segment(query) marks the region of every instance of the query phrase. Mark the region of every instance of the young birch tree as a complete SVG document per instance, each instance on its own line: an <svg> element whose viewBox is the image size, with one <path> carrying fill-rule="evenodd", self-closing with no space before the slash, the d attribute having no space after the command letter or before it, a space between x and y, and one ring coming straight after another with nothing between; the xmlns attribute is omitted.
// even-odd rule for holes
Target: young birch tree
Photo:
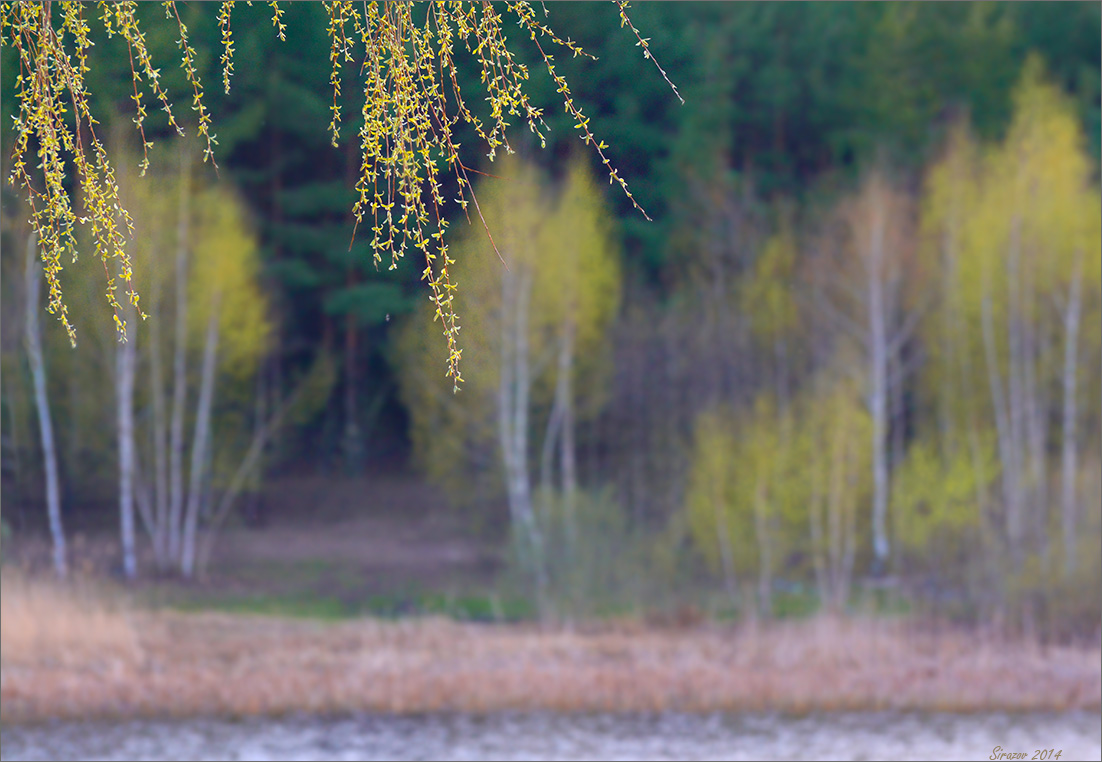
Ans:
<svg viewBox="0 0 1102 762"><path fill-rule="evenodd" d="M873 171L866 176L856 196L843 203L839 211L842 231L841 240L835 243L834 262L819 266L818 275L825 280L824 315L857 342L863 359L865 399L872 425L871 429L873 494L872 499L872 541L875 560L882 570L889 559L888 509L891 491L889 454L892 398L909 369L899 361L900 351L917 326L920 313L916 308L907 313L904 288L910 259L912 213L907 196L892 185L881 171Z"/></svg>
<svg viewBox="0 0 1102 762"><path fill-rule="evenodd" d="M532 302L542 253L543 228L553 209L535 168L515 160L504 161L501 179L483 185L479 191L480 211L493 233L493 246L480 229L472 228L456 242L456 279L465 285L456 297L456 313L462 315L471 335L464 350L467 357L466 394L457 399L431 369L440 350L435 315L427 310L413 316L404 329L397 360L404 383L401 391L412 418L412 436L416 453L433 480L442 484L457 498L473 483L460 472L473 460L486 468L485 454L493 451L509 509L515 552L534 583L541 606L545 606L548 584L543 530L537 518L530 466L534 391L543 392L537 385L537 359L547 354L547 314ZM474 483L475 490L497 490L492 483Z"/></svg>
<svg viewBox="0 0 1102 762"><path fill-rule="evenodd" d="M47 389L47 382L39 317L41 288L39 278L38 249L35 235L30 235L27 240L25 266L25 296L26 302L24 340L31 372L34 400L39 422L40 436L44 465L48 523L53 547L53 563L55 574L60 578L65 578L68 573L66 542L61 513L61 495L56 443Z"/></svg>
<svg viewBox="0 0 1102 762"><path fill-rule="evenodd" d="M120 348L119 420L120 456L133 439L150 442L143 460L132 445L129 472L120 459L120 500L125 503L128 490L135 496L142 521L150 536L155 563L160 571L175 569L188 578L197 572L200 526L209 509L210 485L219 475L210 470L234 455L215 435L215 416L220 388L249 385L266 348L269 325L266 302L258 282L259 261L255 240L233 195L220 187L206 187L193 179L189 154L181 150L179 170L163 172L157 182L134 182L127 177L126 196L142 217L133 257L143 265L143 287L151 296L151 317L129 339L144 349L149 381L148 392L136 398L133 377L137 351ZM171 379L164 378L164 356L174 357ZM135 406L143 406L143 427L134 426ZM172 267L156 266L168 251L174 253ZM166 311L173 316L171 329L161 322ZM174 282L171 300L164 298L169 280ZM128 368L131 380L126 383L122 368ZM171 396L171 414L165 400Z"/></svg>
<svg viewBox="0 0 1102 762"><path fill-rule="evenodd" d="M458 498L473 487L481 495L501 489L484 475L495 474L506 495L516 550L547 612L551 582L547 562L553 467L558 452L558 487L562 497L568 537L571 531L570 502L578 487L575 426L581 412L593 413L599 404L596 356L618 305L619 270L599 192L583 164L573 164L558 195L533 166L508 159L502 177L479 187L480 209L493 234L493 246L477 227L458 240L456 276L463 284L455 303L471 333L465 350L467 393L456 399L429 368L439 348L430 314L415 315L403 329L396 360L405 382L401 391L412 418L412 435L417 456L431 477ZM488 452L498 459L498 468L489 469Z"/></svg>
<svg viewBox="0 0 1102 762"><path fill-rule="evenodd" d="M1065 547L1075 533L1077 504L1080 326L1084 290L1097 291L1098 197L1075 117L1056 89L1044 83L1038 61L1028 63L1015 96L1015 115L1005 141L984 154L958 129L944 158L929 175L924 223L947 266L943 300L949 308L936 357L943 386L956 388L952 417L969 422L967 435L976 443L987 426L995 431L1000 485L1002 536L1017 569L1030 553L1050 556L1050 476L1057 470L1048 444L1052 422L1060 420L1059 517L1066 569L1074 569L1075 555Z"/></svg>
<svg viewBox="0 0 1102 762"><path fill-rule="evenodd" d="M554 209L542 231L540 270L541 287L535 297L546 313L556 350L554 394L541 451L541 487L546 497L551 493L551 465L556 441L559 453L559 484L569 543L574 544L575 532L574 510L578 485L576 428L578 417L577 378L591 379L599 363L608 328L619 307L620 281L619 263L603 198L585 161L579 157L572 160Z"/></svg>

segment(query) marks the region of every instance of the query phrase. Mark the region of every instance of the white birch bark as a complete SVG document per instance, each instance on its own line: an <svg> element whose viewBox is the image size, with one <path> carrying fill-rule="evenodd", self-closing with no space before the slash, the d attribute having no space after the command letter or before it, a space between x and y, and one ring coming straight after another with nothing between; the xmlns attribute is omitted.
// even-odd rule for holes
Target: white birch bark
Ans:
<svg viewBox="0 0 1102 762"><path fill-rule="evenodd" d="M173 400L169 456L169 496L168 549L170 557L176 562L180 562L182 547L181 529L184 506L184 433L187 391L186 351L187 347L187 290L188 244L190 208L190 156L185 147L180 148L180 191L175 269L176 285L175 337L173 379Z"/></svg>
<svg viewBox="0 0 1102 762"><path fill-rule="evenodd" d="M764 477L759 475L754 494L754 502L755 530L759 553L758 606L761 615L766 618L770 617L772 611L771 592L772 550L766 515L766 485Z"/></svg>
<svg viewBox="0 0 1102 762"><path fill-rule="evenodd" d="M501 372L498 395L498 412L499 432L511 519L518 533L524 562L532 569L536 582L541 611L545 611L547 582L542 534L533 512L527 449L529 430L530 362L528 346L528 310L532 280L531 271L521 265L518 272L509 271L503 274L502 295L502 339Z"/></svg>
<svg viewBox="0 0 1102 762"><path fill-rule="evenodd" d="M541 450L540 463L540 489L546 500L553 490L552 480L552 473L555 450L561 433L563 415L559 392L557 387L556 393L549 416Z"/></svg>
<svg viewBox="0 0 1102 762"><path fill-rule="evenodd" d="M1014 555L1021 551L1022 517L1022 495L1019 485L1021 467L1017 442L1014 409L1014 392L1004 388L997 350L992 299L993 298L990 274L985 266L982 279L981 326L991 399L995 414L995 423L1001 469L1000 470L1005 508L1005 532ZM1010 250L1008 260L1014 258L1020 221L1017 215L1012 222ZM1008 364L1009 387L1014 384L1016 348ZM1011 335L1010 344L1015 343Z"/></svg>
<svg viewBox="0 0 1102 762"><path fill-rule="evenodd" d="M32 376L35 404L38 415L46 481L47 514L52 543L53 564L56 575L64 579L68 573L66 542L61 515L60 480L52 422L48 398L39 319L40 292L37 244L33 233L28 237L26 253L25 274L26 297L25 344Z"/></svg>
<svg viewBox="0 0 1102 762"><path fill-rule="evenodd" d="M153 495L153 524L152 541L154 561L159 571L166 572L171 565L173 557L170 553L170 508L168 457L168 440L162 354L162 337L160 319L160 298L155 284L151 295L149 339L150 347L150 392L153 416L152 431L154 469L152 489Z"/></svg>
<svg viewBox="0 0 1102 762"><path fill-rule="evenodd" d="M196 557L196 537L202 500L205 466L208 461L207 453L210 443L210 424L213 406L218 338L218 322L219 310L217 296L207 325L201 371L201 381L192 446L187 505L184 522L180 566L181 574L186 578L194 577Z"/></svg>
<svg viewBox="0 0 1102 762"><path fill-rule="evenodd" d="M566 532L568 558L572 554L577 542L577 525L575 513L577 488L575 426L573 391L574 339L575 332L573 324L568 321L561 342L558 363L558 393L561 397L562 413L562 427L560 441L560 456L561 484Z"/></svg>
<svg viewBox="0 0 1102 762"><path fill-rule="evenodd" d="M873 546L875 558L881 566L886 563L890 549L888 540L886 520L889 487L889 475L887 458L888 376L889 359L887 321L888 317L884 291L884 251L887 220L883 202L878 187L871 190L870 238L866 255L868 330L868 366L869 380L868 403L872 424L872 452L874 489L872 519L873 529Z"/></svg>
<svg viewBox="0 0 1102 762"><path fill-rule="evenodd" d="M1064 328L1065 348L1063 384L1062 449L1061 480L1061 516L1065 573L1070 575L1076 568L1076 541L1078 504L1076 490L1076 477L1078 469L1078 453L1076 433L1077 405L1078 340L1082 303L1082 250L1077 250L1069 295L1064 314Z"/></svg>
<svg viewBox="0 0 1102 762"><path fill-rule="evenodd" d="M136 348L136 327L134 323L133 309L129 309L131 316L130 323L132 327L126 340L119 343L116 349L116 386L119 481L120 539L121 540L123 573L130 581L137 577L136 543L134 514L135 504L134 393Z"/></svg>

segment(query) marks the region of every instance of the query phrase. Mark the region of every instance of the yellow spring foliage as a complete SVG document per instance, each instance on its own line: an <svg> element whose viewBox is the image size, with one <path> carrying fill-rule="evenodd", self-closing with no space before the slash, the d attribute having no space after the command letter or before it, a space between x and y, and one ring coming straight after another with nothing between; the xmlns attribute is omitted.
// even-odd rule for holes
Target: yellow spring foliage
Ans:
<svg viewBox="0 0 1102 762"><path fill-rule="evenodd" d="M456 282L463 285L454 302L466 325L467 395L457 401L445 379L436 369L442 343L429 308L413 314L400 329L394 359L403 380L401 395L411 417L411 433L416 457L434 479L459 490L462 484L470 485L471 461L486 466L496 460L497 434L494 407L502 365L502 335L518 305L502 303L504 278L526 274L532 278L527 320L531 362L534 408L546 407L553 393L556 343L569 323L575 334L575 385L579 415L595 412L603 397L601 380L608 354L600 351L607 338L607 330L619 307L620 267L608 216L599 188L582 160L573 162L557 194L536 168L511 158L501 162L502 178L485 182L478 190L482 212L493 235L493 244L477 224L456 238Z"/></svg>
<svg viewBox="0 0 1102 762"><path fill-rule="evenodd" d="M460 382L456 286L444 234L447 226L440 172L453 171L459 184L458 205L481 213L452 131L458 123L469 124L486 144L491 161L499 149L512 153L506 133L513 119L521 119L544 144L542 110L532 104L525 90L530 73L506 43L505 20L494 3L440 2L429 4L334 1L325 3L333 95L330 129L334 146L340 134L343 66L358 61L363 97L359 137L361 163L353 212L357 225L371 226L373 260L393 267L411 246L425 259L423 277L430 285L435 316L446 339L448 373L457 389ZM4 2L0 4L0 45L11 45L19 54L20 70L16 83L15 144L10 182L25 190L31 209L31 224L42 248L49 291L48 309L61 320L75 346L75 331L68 319L60 278L62 256L77 257L76 226L88 223L107 278L107 295L121 339L127 327L115 295L117 278L124 281L130 303L139 305L127 243L135 231L129 213L120 200L114 169L96 132L85 82L91 31L83 3L65 2L57 19L46 2ZM136 125L143 146L143 176L152 144L145 135L145 90L158 101L179 135L184 135L146 45L133 1L102 5L101 21L108 36L122 36L130 55ZM512 0L503 5L534 46L581 139L597 153L608 172L609 182L618 184L636 208L646 217L589 127L589 120L574 103L568 82L556 71L551 45L575 56L589 56L574 41L556 36L526 0ZM215 136L188 29L175 2L164 1L165 16L178 32L177 43L205 160L214 163ZM491 117L485 122L468 109L456 75L456 50L465 50L478 66ZM234 53L232 21L235 2L223 2L218 10L223 89L229 93ZM667 83L676 90L627 15L628 0L616 0L621 23L635 36L644 58L652 60ZM67 156L73 164L85 210L78 214L65 185ZM286 28L278 2L270 2L273 28L282 41Z"/></svg>

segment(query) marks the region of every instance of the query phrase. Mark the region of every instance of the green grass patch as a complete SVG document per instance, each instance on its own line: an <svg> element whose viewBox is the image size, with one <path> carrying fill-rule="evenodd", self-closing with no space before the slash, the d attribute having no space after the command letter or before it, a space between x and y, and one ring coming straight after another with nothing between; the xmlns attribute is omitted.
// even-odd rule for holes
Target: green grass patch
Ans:
<svg viewBox="0 0 1102 762"><path fill-rule="evenodd" d="M290 618L335 621L353 618L358 614L338 598L298 598L287 596L251 595L218 597L209 596L183 597L164 603L167 608L187 612L214 612L245 615L263 615Z"/></svg>

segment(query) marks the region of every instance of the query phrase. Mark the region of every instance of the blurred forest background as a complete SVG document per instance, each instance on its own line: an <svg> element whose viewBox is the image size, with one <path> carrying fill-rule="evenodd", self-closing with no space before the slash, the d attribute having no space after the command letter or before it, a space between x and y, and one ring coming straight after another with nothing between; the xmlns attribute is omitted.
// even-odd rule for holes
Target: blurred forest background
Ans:
<svg viewBox="0 0 1102 762"><path fill-rule="evenodd" d="M631 17L686 100L682 106L625 33L611 4L548 4L550 25L600 58L558 61L592 127L653 223L636 213L581 145L527 39L509 40L533 72L529 90L550 124L546 151L515 130L516 155L487 163L473 131L460 139L466 163L490 174L475 189L505 268L479 225L449 206L466 384L454 395L418 261L376 269L365 229L349 247L359 157L357 89L347 87L341 147L330 146L329 38L320 4L285 4L286 43L278 42L266 7L236 9L233 90L224 97L215 10L197 2L185 8L217 137L218 175L151 110L144 130L156 140L148 176L139 180L126 42L97 33L89 82L118 166L118 182L138 228L131 252L146 319L125 345L117 343L95 257L86 255L62 273L81 343L72 350L62 327L42 312L22 200L5 184L2 235L2 496L5 563L48 547L48 471L59 476L54 534L66 533L71 569L133 576L174 602L283 600L324 613L440 610L472 617L580 618L638 611L653 616L776 617L830 611L916 612L1060 637L1098 633L1102 595L1102 275L1100 271L1100 11L1098 3L640 3ZM171 93L187 93L173 29L157 5L141 5L148 42ZM15 56L3 49L3 168L9 173ZM411 553L374 578L321 540L323 534L368 565L399 545ZM44 459L36 393L48 402L57 463ZM465 89L479 89L473 65Z"/></svg>

